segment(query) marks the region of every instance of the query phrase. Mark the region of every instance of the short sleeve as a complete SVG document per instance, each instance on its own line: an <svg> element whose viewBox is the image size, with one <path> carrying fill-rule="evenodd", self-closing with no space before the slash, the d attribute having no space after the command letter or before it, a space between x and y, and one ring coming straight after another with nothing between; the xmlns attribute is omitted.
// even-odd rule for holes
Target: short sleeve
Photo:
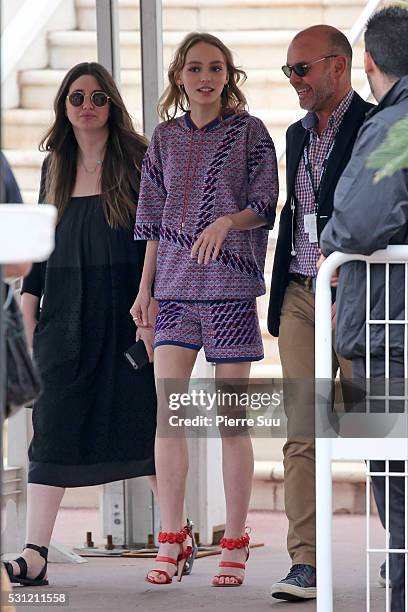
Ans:
<svg viewBox="0 0 408 612"><path fill-rule="evenodd" d="M143 160L142 167L140 189L134 232L134 236L135 240L159 240L160 229L167 193L164 185L164 181L162 159L160 147L160 142L159 125L153 133L152 139Z"/></svg>
<svg viewBox="0 0 408 612"><path fill-rule="evenodd" d="M22 283L21 294L28 293L37 297L41 298L44 290L45 273L46 267L46 262L42 262L38 263L34 263L31 270L30 274L24 278Z"/></svg>
<svg viewBox="0 0 408 612"><path fill-rule="evenodd" d="M265 126L261 120L252 117L248 137L248 196L247 207L255 212L264 220L268 229L272 229L275 221L279 189L277 161L274 144Z"/></svg>
<svg viewBox="0 0 408 612"><path fill-rule="evenodd" d="M46 267L46 260L45 262L35 263L33 265L30 274L23 279L21 294L27 293L41 298L44 290ZM48 165L48 157L46 157L43 162L41 170L41 175L39 195L38 199L39 203L44 203L46 198L46 176Z"/></svg>

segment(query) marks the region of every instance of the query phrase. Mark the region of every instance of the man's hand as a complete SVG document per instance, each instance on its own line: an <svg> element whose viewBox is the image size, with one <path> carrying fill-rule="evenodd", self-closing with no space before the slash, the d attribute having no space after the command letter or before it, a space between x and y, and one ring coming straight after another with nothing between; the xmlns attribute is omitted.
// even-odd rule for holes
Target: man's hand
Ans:
<svg viewBox="0 0 408 612"><path fill-rule="evenodd" d="M338 269L336 269L331 278L331 287L336 287L338 286L339 274ZM321 254L317 262L316 266L317 270L319 270L324 261L327 259L323 254Z"/></svg>
<svg viewBox="0 0 408 612"><path fill-rule="evenodd" d="M219 218L204 229L193 245L191 253L191 259L197 256L197 263L207 265L211 259L216 260L222 245L228 233L232 226L232 221L228 215Z"/></svg>

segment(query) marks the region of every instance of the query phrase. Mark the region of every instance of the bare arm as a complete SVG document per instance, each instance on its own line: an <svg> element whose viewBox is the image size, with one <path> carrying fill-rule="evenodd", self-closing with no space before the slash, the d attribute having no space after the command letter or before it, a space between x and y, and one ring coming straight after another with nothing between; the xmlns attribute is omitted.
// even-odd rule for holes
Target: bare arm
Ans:
<svg viewBox="0 0 408 612"><path fill-rule="evenodd" d="M18 278L22 276L27 276L32 268L32 264L28 262L23 262L25 263L11 264L5 265L3 269L3 273L5 278Z"/></svg>
<svg viewBox="0 0 408 612"><path fill-rule="evenodd" d="M231 221L231 225L230 229L237 230L246 230L255 229L266 225L266 221L255 212L249 209L245 209L237 213L232 214L225 216Z"/></svg>
<svg viewBox="0 0 408 612"><path fill-rule="evenodd" d="M37 323L37 313L39 301L39 297L33 295L29 293L24 293L21 297L21 308L23 316L24 323L27 340L29 347L32 348L34 330Z"/></svg>
<svg viewBox="0 0 408 612"><path fill-rule="evenodd" d="M143 327L151 326L154 322L152 318L157 310L157 305L151 296L153 283L156 270L158 245L158 241L149 240L147 242L142 276L137 297L130 311L135 323L139 327Z"/></svg>

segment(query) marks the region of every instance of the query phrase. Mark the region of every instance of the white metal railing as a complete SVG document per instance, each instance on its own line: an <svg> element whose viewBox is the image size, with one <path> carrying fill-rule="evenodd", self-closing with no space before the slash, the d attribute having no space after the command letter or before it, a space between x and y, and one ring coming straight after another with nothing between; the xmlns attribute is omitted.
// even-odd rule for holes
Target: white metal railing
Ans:
<svg viewBox="0 0 408 612"><path fill-rule="evenodd" d="M386 522L385 545L384 549L371 547L369 519L370 507L370 478L372 472L368 461L366 485L366 553L367 557L366 586L366 611L370 612L370 571L369 560L372 553L384 553L387 561L386 612L390 611L388 578L389 574L388 564L390 552L405 553L405 585L408 584L408 445L406 437L395 429L387 438L357 438L316 436L316 550L317 572L317 612L333 612L332 512L332 487L331 462L335 459L345 459L386 460L386 470L380 475L385 477L385 506ZM389 290L386 286L386 300L385 319L381 321L386 330L386 364L389 364L389 329L392 324L404 325L405 331L404 337L405 343L404 360L406 388L408 356L408 245L393 245L384 250L378 251L369 256L350 254L333 253L322 265L317 278L315 308L316 317L315 338L315 367L317 386L320 381L331 380L332 368L331 288L330 280L334 270L344 263L357 260L366 262L367 275L366 306L366 330L380 322L370 319L370 264L386 264L386 283L389 279L389 264L400 263L405 265L405 320L392 321L389 317ZM397 475L389 471L389 460L405 460L405 469L403 475L405 479L405 548L395 551L389 548L388 540L389 534L389 478ZM324 417L321 403L322 397L322 384L319 388L320 400L316 398L316 432L322 427ZM367 334L368 346L366 361L368 365L370 355L369 330ZM325 408L329 409L330 389L327 387L326 404ZM408 610L408 590L405 594L405 606ZM386 365L385 378L389 378L389 366ZM405 400L405 416L407 409ZM405 399L407 394L405 387Z"/></svg>

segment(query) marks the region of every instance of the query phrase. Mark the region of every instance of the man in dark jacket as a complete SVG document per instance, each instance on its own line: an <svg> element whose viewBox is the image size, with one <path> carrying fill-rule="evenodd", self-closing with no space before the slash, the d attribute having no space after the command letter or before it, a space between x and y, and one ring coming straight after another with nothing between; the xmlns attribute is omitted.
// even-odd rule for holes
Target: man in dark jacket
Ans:
<svg viewBox="0 0 408 612"><path fill-rule="evenodd" d="M408 11L398 7L388 7L379 11L369 20L365 34L365 69L374 96L380 104L370 112L358 135L351 158L338 184L335 195L333 216L323 232L320 241L322 252L326 256L335 251L368 255L391 244L408 244L408 170L402 170L374 185L374 171L366 167L368 156L383 142L389 130L395 123L408 115ZM370 326L369 346L366 346L366 270L364 262L351 262L341 266L337 299L337 350L352 361L354 378L366 378L365 353L370 353L370 378L385 378L385 346L389 343L389 377L404 380L404 325L389 325L389 340L386 340L385 325ZM407 544L404 540L404 478L394 476L389 479L389 519L391 549L405 549ZM389 273L389 318L405 320L404 266L391 265ZM404 553L390 554L390 574L392 586L392 612L405 612ZM370 273L371 319L385 320L385 278L383 266L374 266ZM383 477L373 477L373 488L381 520L385 527L385 489ZM404 462L390 462L390 471L404 472ZM372 472L384 471L384 462L371 461Z"/></svg>
<svg viewBox="0 0 408 612"><path fill-rule="evenodd" d="M346 37L336 28L321 25L309 28L297 34L289 46L286 65L282 68L298 95L300 106L309 111L303 119L290 126L287 132L287 165L286 169L287 199L282 211L274 263L268 317L268 327L271 334L279 337L279 349L283 372L285 409L288 419L288 440L284 447L285 487L285 509L289 522L288 549L293 564L287 577L272 585L272 597L293 601L316 597L315 548L314 381L314 282L316 274L316 264L320 254L318 242L321 232L332 213L333 195L337 182L349 159L356 136L366 113L371 107L351 89L351 72L352 50ZM351 377L350 363L335 357L336 370L340 364L346 376Z"/></svg>

